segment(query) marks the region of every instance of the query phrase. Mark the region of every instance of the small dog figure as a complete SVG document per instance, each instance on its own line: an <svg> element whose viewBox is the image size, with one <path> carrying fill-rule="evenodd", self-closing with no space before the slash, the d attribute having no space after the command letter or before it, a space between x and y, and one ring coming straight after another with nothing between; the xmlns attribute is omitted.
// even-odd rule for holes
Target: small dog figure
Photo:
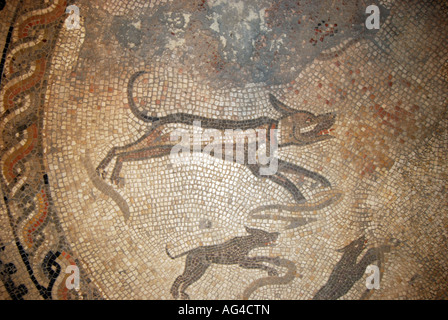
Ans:
<svg viewBox="0 0 448 320"><path fill-rule="evenodd" d="M267 271L269 276L278 276L277 270L260 263L265 262L279 265L281 260L277 257L275 258L263 256L253 257L248 257L249 252L256 248L270 246L277 240L279 233L275 232L270 233L262 230L246 227L246 231L251 235L240 237L236 237L221 244L208 246L202 246L173 257L166 247L166 253L171 259L175 259L185 255L187 255L185 266L184 273L176 278L171 288L171 294L176 300L179 295L179 287L182 299L189 299L189 295L184 292L189 286L200 279L211 264L222 264L226 265L237 264L242 268L251 269L259 269Z"/></svg>

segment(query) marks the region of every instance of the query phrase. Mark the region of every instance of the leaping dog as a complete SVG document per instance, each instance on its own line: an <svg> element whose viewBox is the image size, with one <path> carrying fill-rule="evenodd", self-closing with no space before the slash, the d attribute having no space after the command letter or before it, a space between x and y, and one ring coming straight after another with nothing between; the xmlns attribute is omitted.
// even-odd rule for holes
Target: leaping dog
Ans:
<svg viewBox="0 0 448 320"><path fill-rule="evenodd" d="M236 237L218 245L202 246L196 248L180 254L176 256L172 256L166 247L166 254L172 259L175 259L187 255L183 274L177 277L171 288L171 294L177 300L180 291L182 299L189 299L188 295L185 291L189 286L201 278L209 267L213 264L231 265L236 264L245 269L259 269L268 272L268 276L278 276L278 272L275 268L262 264L265 262L276 265L280 265L280 257L274 257L260 256L250 257L248 256L251 251L255 249L274 245L279 235L279 232L268 232L258 229L246 227L246 231L250 234L248 236Z"/></svg>
<svg viewBox="0 0 448 320"><path fill-rule="evenodd" d="M213 119L186 113L176 113L161 117L151 116L139 109L134 102L133 91L133 85L136 79L147 72L139 71L131 76L127 88L127 93L131 111L139 119L152 124L150 128L136 141L125 146L112 148L96 169L97 173L105 179L106 175L105 169L115 157L116 162L110 178L113 183L118 184L120 180L119 175L124 162L136 161L165 156L169 155L176 143L171 141L169 132L174 130L167 125L174 124L193 126L195 121L200 121L202 128L222 131L230 129L236 130L259 129L265 129L267 133L265 141L269 142L273 139L281 138L278 148L294 145L294 146L303 146L333 138L328 133L335 121L335 113L316 115L307 111L291 109L269 93L269 100L274 109L282 115L278 120L268 117L261 117L249 120L237 120ZM288 173L308 177L324 187L331 187L330 183L324 176L294 164L275 158L278 163L278 168L275 173L268 175L260 175L260 169L263 164L243 162L253 174L260 178L266 178L283 187L289 192L297 203L303 203L306 199L296 185L283 174ZM272 136L271 129L281 128L280 137ZM250 147L246 141L245 149L246 153ZM270 157L275 157L271 152Z"/></svg>

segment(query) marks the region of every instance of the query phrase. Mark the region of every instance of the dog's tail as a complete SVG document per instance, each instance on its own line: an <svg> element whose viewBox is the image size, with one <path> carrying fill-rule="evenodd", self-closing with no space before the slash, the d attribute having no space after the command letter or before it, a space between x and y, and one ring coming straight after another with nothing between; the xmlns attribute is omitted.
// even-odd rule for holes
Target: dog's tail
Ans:
<svg viewBox="0 0 448 320"><path fill-rule="evenodd" d="M130 77L127 88L127 92L128 102L131 110L134 115L139 119L146 122L155 122L159 120L160 120L160 118L147 115L147 113L141 110L139 110L134 101L133 94L133 85L136 79L143 74L144 74L149 72L143 71L138 71Z"/></svg>
<svg viewBox="0 0 448 320"><path fill-rule="evenodd" d="M192 250L187 251L176 256L172 256L169 252L168 248L168 244L165 249L167 254L170 258L174 260L175 259L185 255L189 253Z"/></svg>

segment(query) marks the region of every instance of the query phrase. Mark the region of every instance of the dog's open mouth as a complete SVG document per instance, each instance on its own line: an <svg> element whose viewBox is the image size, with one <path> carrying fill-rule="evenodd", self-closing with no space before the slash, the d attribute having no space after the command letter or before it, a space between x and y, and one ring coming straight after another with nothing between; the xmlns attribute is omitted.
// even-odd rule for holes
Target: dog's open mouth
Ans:
<svg viewBox="0 0 448 320"><path fill-rule="evenodd" d="M273 240L273 241L265 243L266 246L271 247L276 246L277 245L276 240Z"/></svg>
<svg viewBox="0 0 448 320"><path fill-rule="evenodd" d="M308 125L307 127L301 128L300 129L300 135L307 138L318 137L324 136L330 134L330 132L334 130L335 129L331 129L335 121L335 114L331 113L322 116L322 120L316 123Z"/></svg>
<svg viewBox="0 0 448 320"><path fill-rule="evenodd" d="M329 133L335 129L330 129L331 126L322 125L318 124L316 124L303 128L301 128L300 131L301 136L309 138L316 137L324 136L329 134L331 134Z"/></svg>
<svg viewBox="0 0 448 320"><path fill-rule="evenodd" d="M319 131L317 134L317 136L322 136L327 135L331 133L331 131L334 131L334 129L326 129Z"/></svg>
<svg viewBox="0 0 448 320"><path fill-rule="evenodd" d="M316 122L316 124L312 124L306 127L302 128L300 128L300 134L304 134L312 132L316 128L317 124Z"/></svg>

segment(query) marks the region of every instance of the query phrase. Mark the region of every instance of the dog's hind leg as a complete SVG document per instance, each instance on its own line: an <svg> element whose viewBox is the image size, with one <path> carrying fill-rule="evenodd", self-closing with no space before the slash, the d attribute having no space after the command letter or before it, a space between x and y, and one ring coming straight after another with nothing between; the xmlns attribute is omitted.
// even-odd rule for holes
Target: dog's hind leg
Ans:
<svg viewBox="0 0 448 320"><path fill-rule="evenodd" d="M96 170L97 174L101 176L102 178L106 178L106 174L105 170L106 168L113 159L116 156L120 153L124 152L129 149L139 144L150 136L152 132L152 130L145 134L140 138L136 141L122 147L112 147L110 151L108 152L106 156L100 163L97 167Z"/></svg>
<svg viewBox="0 0 448 320"><path fill-rule="evenodd" d="M189 300L189 296L188 295L185 291L189 286L200 279L204 274L210 265L211 264L206 264L203 262L197 260L191 262L194 262L194 264L187 264L189 263L188 258L186 262L186 267L184 272L183 275L183 282L180 288L180 292L182 299ZM187 269L187 265L193 267Z"/></svg>
<svg viewBox="0 0 448 320"><path fill-rule="evenodd" d="M122 147L113 147L99 165L95 171L105 179L106 175L105 169L115 157L117 160L112 173L111 178L112 183L118 184L120 179L119 176L124 161L134 161L163 156L169 153L173 145L168 134L162 134L162 127L154 127L147 132L136 141Z"/></svg>
<svg viewBox="0 0 448 320"><path fill-rule="evenodd" d="M181 299L184 300L190 300L190 296L186 293L187 292L181 291Z"/></svg>
<svg viewBox="0 0 448 320"><path fill-rule="evenodd" d="M173 145L165 145L163 146L158 146L148 147L140 149L128 151L116 155L117 159L112 173L110 178L112 183L119 184L120 180L119 174L122 168L123 163L126 162L145 160L164 156L169 155L172 149Z"/></svg>
<svg viewBox="0 0 448 320"><path fill-rule="evenodd" d="M181 275L177 277L172 286L170 290L170 292L175 300L176 299L177 299L179 295L179 288L182 282L184 281L183 276L184 275Z"/></svg>

